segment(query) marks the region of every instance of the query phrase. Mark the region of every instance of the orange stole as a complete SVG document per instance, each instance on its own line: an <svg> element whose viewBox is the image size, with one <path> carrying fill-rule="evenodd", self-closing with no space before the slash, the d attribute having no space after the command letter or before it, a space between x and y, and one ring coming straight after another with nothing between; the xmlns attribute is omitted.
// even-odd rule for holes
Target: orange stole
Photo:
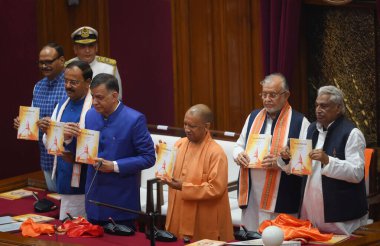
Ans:
<svg viewBox="0 0 380 246"><path fill-rule="evenodd" d="M272 138L270 153L277 156L278 151L283 147L284 139L287 135L289 129L291 113L291 108L287 101L281 111L275 126ZM274 192L276 185L277 176L281 171L273 169L268 169L266 172L266 177L261 199L260 208L266 210L270 210L272 203ZM247 206L248 202L249 188L249 169L245 168L240 168L239 187L239 206ZM248 139L251 134L259 134L264 124L267 112L264 108L258 114L252 124L251 130Z"/></svg>

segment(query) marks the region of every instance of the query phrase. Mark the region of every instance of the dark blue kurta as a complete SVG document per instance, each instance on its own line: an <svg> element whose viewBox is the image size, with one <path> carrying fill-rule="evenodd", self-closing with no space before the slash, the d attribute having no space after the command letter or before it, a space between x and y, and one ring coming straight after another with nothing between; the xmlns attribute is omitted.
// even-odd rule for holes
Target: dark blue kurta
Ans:
<svg viewBox="0 0 380 246"><path fill-rule="evenodd" d="M90 190L89 187L95 173L94 167L89 167L87 172L86 195L86 211L88 219L99 221L108 221L110 216L116 221L136 219L137 215L108 208L94 205L87 200L93 200L131 209L140 211L140 193L139 193L141 170L148 168L154 165L155 161L155 154L153 142L147 129L145 117L144 115L120 103L116 111L106 118L101 115L93 108L88 111L86 115L85 125L87 129L100 131L100 139L98 157L117 162L120 173L104 173L99 171Z"/></svg>
<svg viewBox="0 0 380 246"><path fill-rule="evenodd" d="M84 194L87 168L88 164L81 164L81 170L80 185L78 188L74 187L71 187L71 180L73 169L73 163L66 163L62 158L58 156L57 159L57 192L60 194ZM63 112L61 117L60 122L79 122L82 109L84 104L85 98L84 98L76 102L70 100L66 106ZM69 144L65 146L65 149L71 152L75 155L76 149L76 138L73 138L73 141ZM62 105L67 99L63 99L59 104L57 111L57 115Z"/></svg>

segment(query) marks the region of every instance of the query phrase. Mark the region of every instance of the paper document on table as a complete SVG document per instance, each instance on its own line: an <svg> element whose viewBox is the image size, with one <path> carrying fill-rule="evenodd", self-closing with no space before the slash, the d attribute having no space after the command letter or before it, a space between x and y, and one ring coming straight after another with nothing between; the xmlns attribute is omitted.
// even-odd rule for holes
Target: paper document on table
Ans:
<svg viewBox="0 0 380 246"><path fill-rule="evenodd" d="M23 222L30 218L35 222L37 223L40 222L44 222L53 221L54 219L55 218L51 217L35 214L26 214L22 215L14 216L13 219L19 221Z"/></svg>
<svg viewBox="0 0 380 246"><path fill-rule="evenodd" d="M20 227L23 222L14 222L12 223L11 223L0 225L0 232L9 232L16 231L20 230Z"/></svg>
<svg viewBox="0 0 380 246"><path fill-rule="evenodd" d="M16 189L18 190L7 191L9 192L0 193L0 198L2 198L10 200L14 200L26 197L32 196L32 191L27 190L23 189Z"/></svg>
<svg viewBox="0 0 380 246"><path fill-rule="evenodd" d="M189 246L220 246L225 245L226 242L222 241L219 241L207 239L202 239L204 240L197 241L186 245Z"/></svg>
<svg viewBox="0 0 380 246"><path fill-rule="evenodd" d="M224 245L247 245L254 245L263 246L264 244L262 240L263 239L253 239L255 240L251 240L236 242L227 243ZM299 241L283 241L281 245L292 246L301 246L301 242Z"/></svg>
<svg viewBox="0 0 380 246"><path fill-rule="evenodd" d="M5 224L16 222L11 216L1 216L0 219L0 225Z"/></svg>

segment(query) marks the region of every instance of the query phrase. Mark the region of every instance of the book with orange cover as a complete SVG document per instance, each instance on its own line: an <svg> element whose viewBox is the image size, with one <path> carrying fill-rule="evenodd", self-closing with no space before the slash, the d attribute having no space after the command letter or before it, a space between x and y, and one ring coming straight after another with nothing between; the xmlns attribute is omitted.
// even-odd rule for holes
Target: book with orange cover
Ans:
<svg viewBox="0 0 380 246"><path fill-rule="evenodd" d="M49 128L48 127L46 136L47 144L47 150L48 154L54 155L58 155L59 156L63 154L64 148L63 144L64 140L64 124L63 122L59 122L51 121Z"/></svg>
<svg viewBox="0 0 380 246"><path fill-rule="evenodd" d="M16 189L18 190L7 191L9 192L0 193L0 198L8 199L9 200L13 200L20 199L26 197L32 196L32 191L27 190L23 189Z"/></svg>
<svg viewBox="0 0 380 246"><path fill-rule="evenodd" d="M311 152L312 148L312 144L311 140L298 139L290 138L290 154L292 158L291 158L290 162L291 168L291 172L292 174L303 175L310 175L312 172L312 163L309 154Z"/></svg>
<svg viewBox="0 0 380 246"><path fill-rule="evenodd" d="M20 106L19 111L19 120L20 124L17 133L17 139L21 139L28 140L38 141L39 135L39 129L37 125L37 122L39 119L40 108L34 107Z"/></svg>
<svg viewBox="0 0 380 246"><path fill-rule="evenodd" d="M90 164L95 164L95 160L93 160L97 157L98 153L99 139L99 131L90 130L86 129L81 129L81 133L80 134L77 138L76 157L75 158L76 162Z"/></svg>
<svg viewBox="0 0 380 246"><path fill-rule="evenodd" d="M186 245L189 246L220 246L225 245L226 242L222 241L213 240L207 239L202 239L204 240L200 240Z"/></svg>
<svg viewBox="0 0 380 246"><path fill-rule="evenodd" d="M247 142L246 151L249 157L250 161L249 165L247 166L250 168L262 168L261 164L263 159L268 153L271 140L271 135L263 134L250 134L248 139Z"/></svg>
<svg viewBox="0 0 380 246"><path fill-rule="evenodd" d="M177 148L175 147L171 147L171 148L165 143L159 143L158 146L158 151L155 166L155 176L159 178L166 178L170 180L171 181L174 164L176 158Z"/></svg>
<svg viewBox="0 0 380 246"><path fill-rule="evenodd" d="M35 214L25 214L23 215L14 216L13 218L14 220L23 222L30 218L35 222L37 223L40 222L44 222L53 221L54 219L55 218L36 214Z"/></svg>
<svg viewBox="0 0 380 246"><path fill-rule="evenodd" d="M47 197L57 200L61 200L61 196L57 193L49 193L48 195L47 193Z"/></svg>
<svg viewBox="0 0 380 246"><path fill-rule="evenodd" d="M347 235L333 235L333 236L330 240L326 241L309 241L310 244L314 244L329 245L333 245L349 239L351 237Z"/></svg>

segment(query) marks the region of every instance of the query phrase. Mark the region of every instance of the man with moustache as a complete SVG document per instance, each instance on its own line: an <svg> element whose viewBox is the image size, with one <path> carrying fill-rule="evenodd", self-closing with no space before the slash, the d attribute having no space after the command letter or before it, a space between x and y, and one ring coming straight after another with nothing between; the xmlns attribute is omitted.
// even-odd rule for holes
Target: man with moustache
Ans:
<svg viewBox="0 0 380 246"><path fill-rule="evenodd" d="M358 128L344 116L345 108L342 91L334 86L324 86L319 89L317 98L315 102L315 110L317 121L312 123L308 129L307 137L312 140L313 149L309 155L312 160L312 175L305 177L303 201L301 211L301 218L309 220L322 232L348 235L362 225L365 225L367 221L368 206L366 198L366 193L364 177L364 150L366 145L364 136Z"/></svg>
<svg viewBox="0 0 380 246"><path fill-rule="evenodd" d="M79 60L87 62L90 65L93 72L93 77L100 73L105 73L110 74L115 76L118 82L119 88L119 99L122 100L122 85L120 77L115 59L107 58L108 57L97 56L98 48L98 32L93 28L88 26L84 26L75 30L71 35L72 40L74 52L77 57L70 59L67 63L75 60Z"/></svg>
<svg viewBox="0 0 380 246"><path fill-rule="evenodd" d="M55 43L49 43L41 49L39 55L38 66L44 78L36 83L33 92L32 106L40 108L40 119L51 115L55 107L62 98L66 98L66 94L64 86L64 72L63 74L65 60L63 48L59 45ZM52 179L52 173L54 156L48 154L46 149L42 141L42 132L39 136L40 160L40 164L44 174L48 190L54 192L56 191L56 187L55 180ZM19 124L19 119L17 116L14 120L14 128L18 130ZM40 120L39 122L36 124L40 124Z"/></svg>
<svg viewBox="0 0 380 246"><path fill-rule="evenodd" d="M184 119L184 129L187 137L178 140L175 145L178 149L173 172L173 178L169 180L163 178L163 182L169 185L169 190L168 211L166 219L166 229L181 238L188 238L193 240L208 239L228 241L233 239L233 229L228 194L228 165L227 158L223 150L211 137L209 130L213 119L213 115L209 107L203 104L198 104L191 107L186 113Z"/></svg>
<svg viewBox="0 0 380 246"><path fill-rule="evenodd" d="M262 98L264 109L255 110L249 115L245 123L239 138L235 146L233 154L236 162L240 166L238 198L239 205L242 209L242 224L246 226L249 230L256 231L262 221L274 219L279 213L296 214L299 209L301 198L301 177L293 175L289 175L280 168L282 159L278 157L282 150L288 143L288 138L306 138L306 132L309 122L302 114L292 109L288 102L290 94L288 86L285 77L279 73L269 74L261 83L262 87L262 92L258 95ZM261 164L262 168L253 169L246 168L250 162L249 156L245 151L247 143L254 134L266 134L272 136L269 154L264 157Z"/></svg>
<svg viewBox="0 0 380 246"><path fill-rule="evenodd" d="M84 121L86 113L90 108L92 104L92 99L89 88L92 76L92 71L88 63L81 61L73 61L66 66L64 74L65 88L68 98L61 100L55 109L51 117L46 117L41 120L40 129L46 133L51 121L61 122L65 122L64 127L64 131L65 151L62 156L57 156L54 163L53 176L56 169L56 177L57 191L61 196L60 219L64 220L69 212L72 216L85 216L85 189L87 166L86 164L79 164L74 162L74 158L76 150L76 138L80 133L80 129L84 127ZM46 144L46 135L44 135L44 141Z"/></svg>

